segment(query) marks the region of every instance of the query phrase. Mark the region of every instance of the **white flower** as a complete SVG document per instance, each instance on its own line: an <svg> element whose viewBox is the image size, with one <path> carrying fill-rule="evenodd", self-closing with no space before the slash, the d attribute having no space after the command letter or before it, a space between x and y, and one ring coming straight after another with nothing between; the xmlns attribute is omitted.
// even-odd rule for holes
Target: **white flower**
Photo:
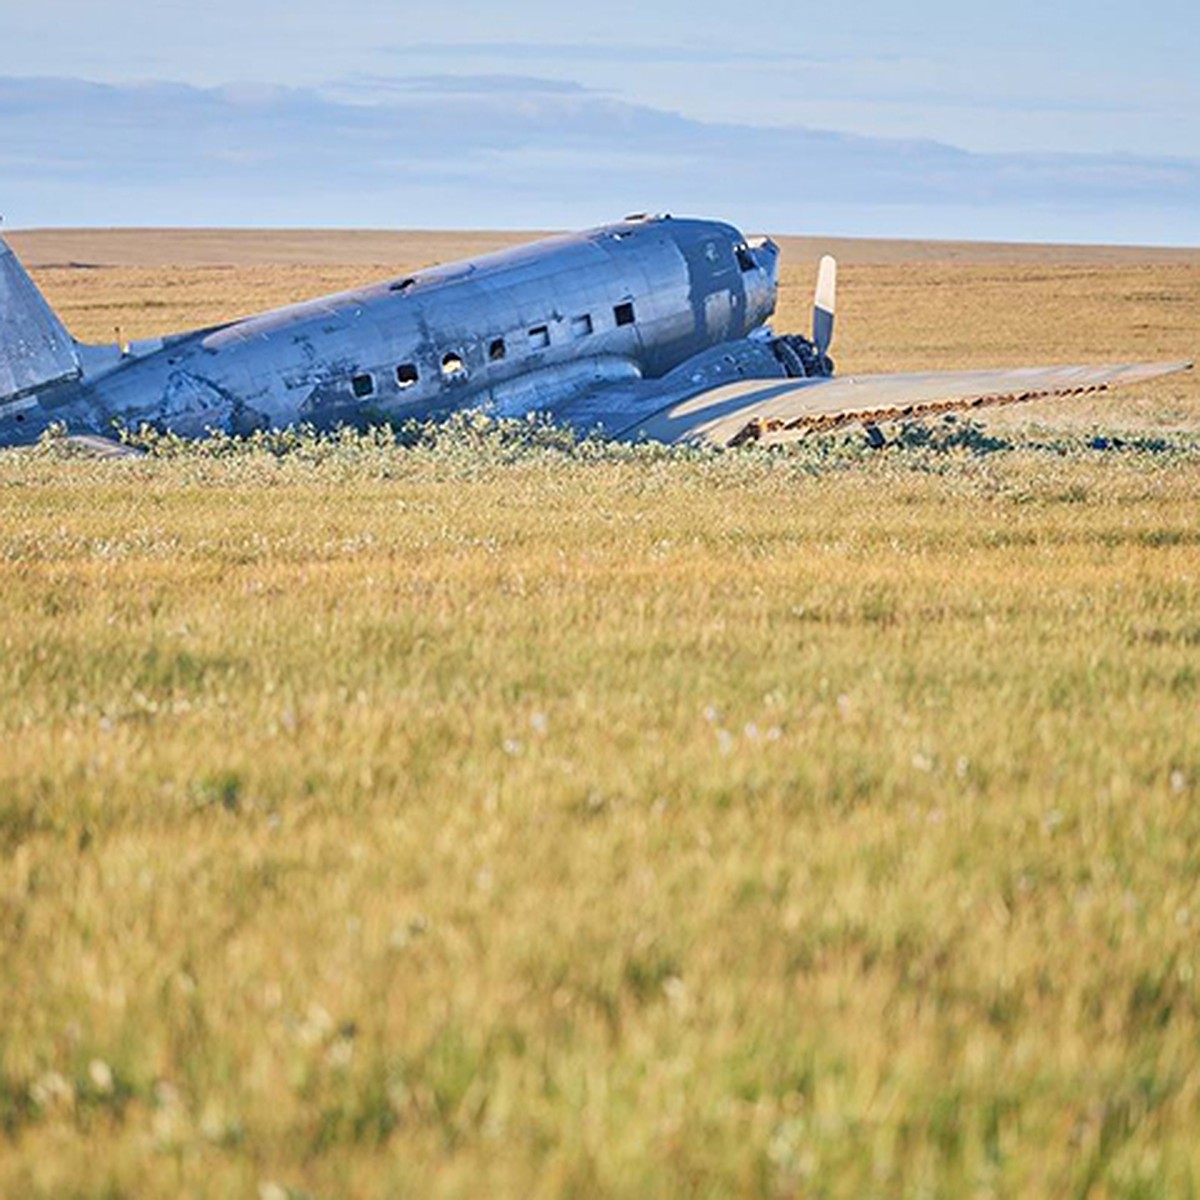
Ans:
<svg viewBox="0 0 1200 1200"><path fill-rule="evenodd" d="M331 1044L326 1052L326 1060L330 1066L339 1069L343 1069L349 1066L353 1058L354 1050L353 1042L348 1038L338 1038Z"/></svg>
<svg viewBox="0 0 1200 1200"><path fill-rule="evenodd" d="M114 1078L113 1073L109 1065L101 1059L93 1059L88 1065L88 1075L97 1092L106 1095L112 1093L114 1086Z"/></svg>
<svg viewBox="0 0 1200 1200"><path fill-rule="evenodd" d="M68 1081L58 1072L51 1071L43 1074L30 1086L30 1097L38 1107L45 1110L61 1106L68 1106L74 1102L74 1090Z"/></svg>

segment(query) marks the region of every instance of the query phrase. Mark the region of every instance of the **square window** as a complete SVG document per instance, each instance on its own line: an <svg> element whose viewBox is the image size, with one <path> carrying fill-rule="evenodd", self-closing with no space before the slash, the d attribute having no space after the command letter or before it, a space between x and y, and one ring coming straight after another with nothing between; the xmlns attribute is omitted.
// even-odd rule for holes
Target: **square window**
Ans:
<svg viewBox="0 0 1200 1200"><path fill-rule="evenodd" d="M581 338L590 335L593 331L593 324L590 314L585 314L574 317L571 322L571 330L573 338Z"/></svg>
<svg viewBox="0 0 1200 1200"><path fill-rule="evenodd" d="M549 347L550 343L550 339L548 326L542 325L530 329L528 334L530 347L533 349L543 349Z"/></svg>
<svg viewBox="0 0 1200 1200"><path fill-rule="evenodd" d="M412 363L405 363L396 367L396 381L400 388L408 388L413 386L419 381L419 373L416 365Z"/></svg>
<svg viewBox="0 0 1200 1200"><path fill-rule="evenodd" d="M490 361L496 362L504 360L506 356L506 344L504 338L496 338L489 343L488 356Z"/></svg>
<svg viewBox="0 0 1200 1200"><path fill-rule="evenodd" d="M374 377L368 373L361 373L352 377L351 384L353 393L356 398L365 398L374 394L375 388Z"/></svg>
<svg viewBox="0 0 1200 1200"><path fill-rule="evenodd" d="M625 326L635 324L635 312L633 302L624 302L614 307L614 317L617 326Z"/></svg>

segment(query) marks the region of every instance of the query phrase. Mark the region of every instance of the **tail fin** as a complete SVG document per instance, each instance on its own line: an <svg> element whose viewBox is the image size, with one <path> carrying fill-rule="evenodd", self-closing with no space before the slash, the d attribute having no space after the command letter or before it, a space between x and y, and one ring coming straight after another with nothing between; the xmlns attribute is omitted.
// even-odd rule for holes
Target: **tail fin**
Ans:
<svg viewBox="0 0 1200 1200"><path fill-rule="evenodd" d="M78 378L81 370L76 344L44 298L6 242L0 237L0 403L18 399L50 385Z"/></svg>

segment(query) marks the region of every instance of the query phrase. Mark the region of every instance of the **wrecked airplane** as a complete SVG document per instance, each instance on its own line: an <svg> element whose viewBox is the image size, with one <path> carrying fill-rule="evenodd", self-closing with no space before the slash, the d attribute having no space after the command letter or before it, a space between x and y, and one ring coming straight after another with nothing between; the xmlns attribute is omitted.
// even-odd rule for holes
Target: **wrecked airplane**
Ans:
<svg viewBox="0 0 1200 1200"><path fill-rule="evenodd" d="M541 412L580 431L621 439L723 445L783 443L825 426L1096 391L1188 368L1191 363L1175 362L838 377L829 356L835 313L836 267L831 257L820 263L811 336L773 333L767 322L776 308L780 249L768 238L748 239L728 223L638 215L612 225L542 241L216 326L159 339L107 346L83 345L68 333L8 246L0 239L0 446L33 442L52 425L92 438L146 425L190 437L215 429L235 434L306 424L321 429L435 418L472 407L505 417Z"/></svg>

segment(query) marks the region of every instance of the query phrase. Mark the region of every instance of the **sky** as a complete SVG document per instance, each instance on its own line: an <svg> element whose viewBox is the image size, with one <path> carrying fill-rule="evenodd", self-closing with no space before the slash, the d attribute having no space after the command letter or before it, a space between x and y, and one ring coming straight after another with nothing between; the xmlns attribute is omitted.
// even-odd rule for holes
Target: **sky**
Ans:
<svg viewBox="0 0 1200 1200"><path fill-rule="evenodd" d="M346 0L336 6L311 0L156 0L0 0L0 209L7 225L205 225L547 228L591 224L635 211L695 212L774 232L1200 244L1200 6L1192 0L1148 0L1134 7L1102 0L1014 0L987 5L937 0L846 0L827 6L768 0L745 6L611 0L604 3Z"/></svg>

